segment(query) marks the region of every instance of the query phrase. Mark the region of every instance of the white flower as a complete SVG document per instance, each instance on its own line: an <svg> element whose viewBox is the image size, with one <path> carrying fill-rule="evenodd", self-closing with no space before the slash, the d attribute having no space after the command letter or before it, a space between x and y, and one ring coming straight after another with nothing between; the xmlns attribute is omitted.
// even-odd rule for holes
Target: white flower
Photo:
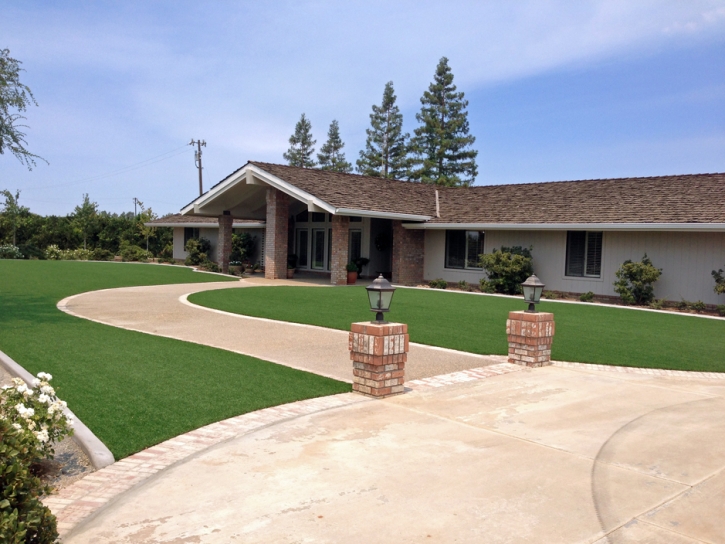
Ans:
<svg viewBox="0 0 725 544"><path fill-rule="evenodd" d="M40 388L41 392L47 395L54 395L55 393L54 389L50 386L49 385L45 385Z"/></svg>
<svg viewBox="0 0 725 544"><path fill-rule="evenodd" d="M39 372L37 375L37 377L46 381L51 381L52 379L52 375L49 374L44 372Z"/></svg>
<svg viewBox="0 0 725 544"><path fill-rule="evenodd" d="M23 405L25 404L20 403L15 407L20 416L26 419L28 419L34 415L35 413L33 408L28 408Z"/></svg>
<svg viewBox="0 0 725 544"><path fill-rule="evenodd" d="M36 437L39 441L43 443L47 442L50 439L46 430L42 430L34 433Z"/></svg>
<svg viewBox="0 0 725 544"><path fill-rule="evenodd" d="M28 420L28 428L31 430L35 429L36 425L34 421L30 420L29 422Z"/></svg>
<svg viewBox="0 0 725 544"><path fill-rule="evenodd" d="M67 402L61 400L60 402L63 408L66 408L67 406Z"/></svg>
<svg viewBox="0 0 725 544"><path fill-rule="evenodd" d="M35 387L39 386L41 382L40 379L36 378L34 378L32 382L32 385Z"/></svg>
<svg viewBox="0 0 725 544"><path fill-rule="evenodd" d="M25 383L22 379L18 378L14 378L11 380L13 384L17 386L21 385L25 385Z"/></svg>
<svg viewBox="0 0 725 544"><path fill-rule="evenodd" d="M18 393L25 393L28 389L26 384L25 383L21 383L23 384L17 386L16 389Z"/></svg>
<svg viewBox="0 0 725 544"><path fill-rule="evenodd" d="M3 385L2 388L2 390L6 390L12 388L12 386L8 385Z"/></svg>
<svg viewBox="0 0 725 544"><path fill-rule="evenodd" d="M39 395L38 400L43 403L49 403L51 402L51 398L47 395L43 393Z"/></svg>
<svg viewBox="0 0 725 544"><path fill-rule="evenodd" d="M17 423L13 423L12 425L15 429L20 430L22 430L22 426L21 425Z"/></svg>
<svg viewBox="0 0 725 544"><path fill-rule="evenodd" d="M70 417L69 416L66 420L68 425L71 427L74 425L74 419Z"/></svg>

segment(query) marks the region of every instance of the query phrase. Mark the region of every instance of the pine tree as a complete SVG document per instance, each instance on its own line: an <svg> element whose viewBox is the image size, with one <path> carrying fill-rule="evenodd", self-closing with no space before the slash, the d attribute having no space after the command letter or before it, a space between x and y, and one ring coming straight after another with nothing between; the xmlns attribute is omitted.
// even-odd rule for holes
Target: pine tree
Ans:
<svg viewBox="0 0 725 544"><path fill-rule="evenodd" d="M290 146L288 150L283 156L290 166L295 166L307 168L312 168L316 165L312 158L316 141L312 139L311 128L311 124L303 112L300 119L296 124L294 133L289 139Z"/></svg>
<svg viewBox="0 0 725 544"><path fill-rule="evenodd" d="M360 150L360 158L356 161L358 172L365 175L396 179L407 177L408 169L408 146L409 134L402 132L403 122L403 117L397 106L392 80L385 85L382 104L380 106L372 105L373 113L370 114L371 128L366 130L367 137L365 150Z"/></svg>
<svg viewBox="0 0 725 544"><path fill-rule="evenodd" d="M443 57L438 64L433 82L421 99L422 107L416 118L422 125L416 129L410 146L416 155L415 162L417 168L412 169L410 177L424 182L447 186L470 186L477 176L476 156L478 152L470 147L475 141L475 137L469 134L469 126L466 108L469 102L464 99L464 92L457 92L447 58Z"/></svg>
<svg viewBox="0 0 725 544"><path fill-rule="evenodd" d="M337 120L333 120L330 125L328 132L328 140L321 148L321 152L317 154L319 167L323 170L346 173L352 172L352 165L346 161L344 153L342 151L344 144L341 139L339 131L339 125Z"/></svg>

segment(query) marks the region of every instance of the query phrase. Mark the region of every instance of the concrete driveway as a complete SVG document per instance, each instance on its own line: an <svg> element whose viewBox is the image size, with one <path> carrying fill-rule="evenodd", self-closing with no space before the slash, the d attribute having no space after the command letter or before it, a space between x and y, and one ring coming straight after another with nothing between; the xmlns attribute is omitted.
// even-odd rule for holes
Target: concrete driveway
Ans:
<svg viewBox="0 0 725 544"><path fill-rule="evenodd" d="M488 543L664 543L725 542L725 380L654 376L643 372L630 374L554 366L505 374L473 382L414 392L384 400L370 400L292 419L226 441L160 473L122 495L63 539L67 543L341 543L433 542Z"/></svg>

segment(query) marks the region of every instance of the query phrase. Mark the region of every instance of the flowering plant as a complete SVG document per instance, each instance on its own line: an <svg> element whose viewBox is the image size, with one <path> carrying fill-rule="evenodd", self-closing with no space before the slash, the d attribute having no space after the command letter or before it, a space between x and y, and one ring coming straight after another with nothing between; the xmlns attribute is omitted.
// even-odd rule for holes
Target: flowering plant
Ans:
<svg viewBox="0 0 725 544"><path fill-rule="evenodd" d="M23 259L24 257L19 248L11 244L5 245L0 245L0 259Z"/></svg>
<svg viewBox="0 0 725 544"><path fill-rule="evenodd" d="M66 402L59 399L50 383L52 376L41 371L33 381L31 387L19 378L14 378L11 385L3 386L0 390L0 417L10 422L13 428L23 434L35 448L36 459L53 457L54 451L53 444L65 436L73 435L73 420L64 414L64 410L67 406Z"/></svg>

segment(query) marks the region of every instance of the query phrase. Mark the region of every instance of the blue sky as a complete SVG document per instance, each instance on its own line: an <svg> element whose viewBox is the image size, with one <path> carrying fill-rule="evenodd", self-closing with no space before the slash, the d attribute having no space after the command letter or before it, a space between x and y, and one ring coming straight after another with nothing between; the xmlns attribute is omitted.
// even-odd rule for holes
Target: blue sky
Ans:
<svg viewBox="0 0 725 544"><path fill-rule="evenodd" d="M448 56L459 89L467 94L471 129L479 152L477 184L487 184L725 171L725 1L606 1L429 2L419 1L311 2L3 2L0 8L3 29L0 44L24 64L23 81L31 87L40 105L27 112L29 150L49 160L29 172L11 155L0 155L0 189L21 190L20 202L40 214L69 214L85 192L105 210L117 212L132 210L134 196L159 213L174 212L197 195L198 185L189 139L204 138L204 189L249 160L280 162L300 113L308 115L320 148L332 119L338 119L348 159L353 163L364 143L371 105L380 102L385 82L393 80L407 131L412 133L422 93L430 83L439 57Z"/></svg>

